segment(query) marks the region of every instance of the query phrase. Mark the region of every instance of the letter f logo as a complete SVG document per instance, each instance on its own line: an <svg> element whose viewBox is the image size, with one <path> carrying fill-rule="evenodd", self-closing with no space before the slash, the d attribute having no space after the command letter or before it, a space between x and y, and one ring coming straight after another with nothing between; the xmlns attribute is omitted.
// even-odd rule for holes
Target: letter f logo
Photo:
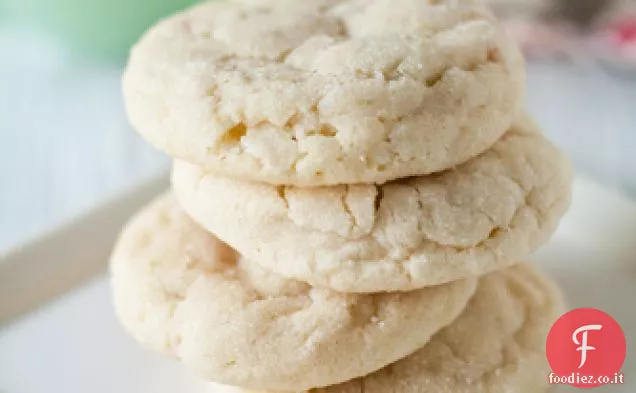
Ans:
<svg viewBox="0 0 636 393"><path fill-rule="evenodd" d="M572 338L573 342L577 345L581 345L575 350L581 351L581 360L580 364L578 368L582 368L586 362L587 358L587 352L597 348L588 345L588 331L593 330L597 331L602 329L602 325L585 325L587 326L582 326L574 331ZM582 338L580 343L577 336L581 333Z"/></svg>

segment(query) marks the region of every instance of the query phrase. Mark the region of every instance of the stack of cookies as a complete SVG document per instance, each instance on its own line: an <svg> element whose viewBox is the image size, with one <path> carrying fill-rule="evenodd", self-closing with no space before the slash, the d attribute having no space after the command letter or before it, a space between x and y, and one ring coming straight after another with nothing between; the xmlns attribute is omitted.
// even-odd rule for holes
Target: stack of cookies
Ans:
<svg viewBox="0 0 636 393"><path fill-rule="evenodd" d="M214 392L306 392L353 393L540 392L546 388L548 369L544 351L546 331L563 310L559 290L528 263L520 263L550 238L569 203L571 170L567 160L544 136L523 108L524 68L522 57L486 8L469 0L228 0L205 3L157 24L133 50L124 79L124 95L131 123L150 143L174 157L172 189L134 217L122 233L111 260L115 309L124 327L142 345L174 357L215 385Z"/></svg>

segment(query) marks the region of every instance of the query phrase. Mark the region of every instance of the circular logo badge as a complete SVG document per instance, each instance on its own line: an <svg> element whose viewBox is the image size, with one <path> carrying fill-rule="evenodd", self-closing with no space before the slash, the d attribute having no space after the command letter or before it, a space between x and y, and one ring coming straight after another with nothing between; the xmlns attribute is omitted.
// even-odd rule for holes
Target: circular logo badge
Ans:
<svg viewBox="0 0 636 393"><path fill-rule="evenodd" d="M550 377L554 383L565 383L574 387L589 388L611 383L617 378L626 356L626 343L624 334L619 324L608 314L600 310L589 308L582 308L573 310L565 314L557 320L549 332L546 344L546 352L548 360L553 372Z"/></svg>

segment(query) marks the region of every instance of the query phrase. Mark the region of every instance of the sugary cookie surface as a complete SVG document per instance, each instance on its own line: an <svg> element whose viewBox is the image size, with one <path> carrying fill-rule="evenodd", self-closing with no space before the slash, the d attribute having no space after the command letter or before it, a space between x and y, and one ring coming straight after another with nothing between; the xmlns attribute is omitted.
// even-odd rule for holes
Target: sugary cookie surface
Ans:
<svg viewBox="0 0 636 393"><path fill-rule="evenodd" d="M564 310L562 295L551 281L528 265L524 264L489 274L480 279L477 290L464 312L452 323L433 337L425 347L408 357L364 378L359 378L343 384L301 393L513 393L542 393L548 389L547 376L550 370L545 354L545 340L551 326ZM239 388L220 386L214 390L219 393L281 393L261 390L257 392Z"/></svg>
<svg viewBox="0 0 636 393"><path fill-rule="evenodd" d="M310 186L349 183L381 183L400 177L426 174L452 167L486 150L507 130L522 100L524 81L523 62L515 45L504 35L488 10L467 0L295 0L227 1L208 2L164 21L151 29L133 50L124 79L124 93L127 110L133 126L155 146L176 157L226 175L277 184Z"/></svg>
<svg viewBox="0 0 636 393"><path fill-rule="evenodd" d="M123 231L111 259L112 286L116 313L121 323L135 339L147 347L177 358L202 377L213 381L250 387L295 391L336 384L373 372L419 349L438 331L458 316L474 292L477 280L472 278L436 287L405 293L383 293L364 295L338 293L324 288L318 288L274 274L243 258L235 251L195 224L178 206L172 196L166 194L138 213Z"/></svg>
<svg viewBox="0 0 636 393"><path fill-rule="evenodd" d="M226 178L177 160L173 170L173 189L182 206L195 220L254 261L285 276L346 292L405 291L482 274L506 267L515 261L526 258L549 239L569 205L572 170L567 158L541 134L539 127L529 116L519 116L508 132L489 150L457 167L437 174L393 181L382 185L347 185L308 188L275 186Z"/></svg>

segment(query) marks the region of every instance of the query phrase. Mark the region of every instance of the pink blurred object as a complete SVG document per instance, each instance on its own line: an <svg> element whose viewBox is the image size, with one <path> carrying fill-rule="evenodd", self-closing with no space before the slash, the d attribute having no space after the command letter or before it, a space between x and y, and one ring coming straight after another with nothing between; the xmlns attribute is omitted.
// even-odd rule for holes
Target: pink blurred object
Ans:
<svg viewBox="0 0 636 393"><path fill-rule="evenodd" d="M616 35L617 41L621 44L625 43L626 44L632 44L636 43L636 17L628 20L623 21L616 26Z"/></svg>
<svg viewBox="0 0 636 393"><path fill-rule="evenodd" d="M618 21L609 27L609 35L610 39L622 56L629 60L636 62L636 15Z"/></svg>
<svg viewBox="0 0 636 393"><path fill-rule="evenodd" d="M605 22L597 31L592 40L592 46L605 60L616 63L628 66L632 68L636 67L636 13L630 15L613 18Z"/></svg>
<svg viewBox="0 0 636 393"><path fill-rule="evenodd" d="M580 50L581 45L580 36L572 26L565 22L551 22L534 19L527 19L519 18L504 20L504 25L506 29L519 43L526 54L533 57L550 57L566 55L572 55Z"/></svg>
<svg viewBox="0 0 636 393"><path fill-rule="evenodd" d="M566 58L575 62L592 63L602 62L614 64L624 69L636 71L636 0L596 0L604 4L597 4L592 0L586 2L574 0L486 0L495 10L500 17L505 28L519 43L527 57L543 59L550 58Z"/></svg>
<svg viewBox="0 0 636 393"><path fill-rule="evenodd" d="M547 20L535 18L520 17L504 19L503 23L505 28L518 42L526 55L530 58L547 58L564 57L574 60L602 60L631 69L636 68L636 12L605 19L603 23L587 29L581 29L564 20Z"/></svg>

